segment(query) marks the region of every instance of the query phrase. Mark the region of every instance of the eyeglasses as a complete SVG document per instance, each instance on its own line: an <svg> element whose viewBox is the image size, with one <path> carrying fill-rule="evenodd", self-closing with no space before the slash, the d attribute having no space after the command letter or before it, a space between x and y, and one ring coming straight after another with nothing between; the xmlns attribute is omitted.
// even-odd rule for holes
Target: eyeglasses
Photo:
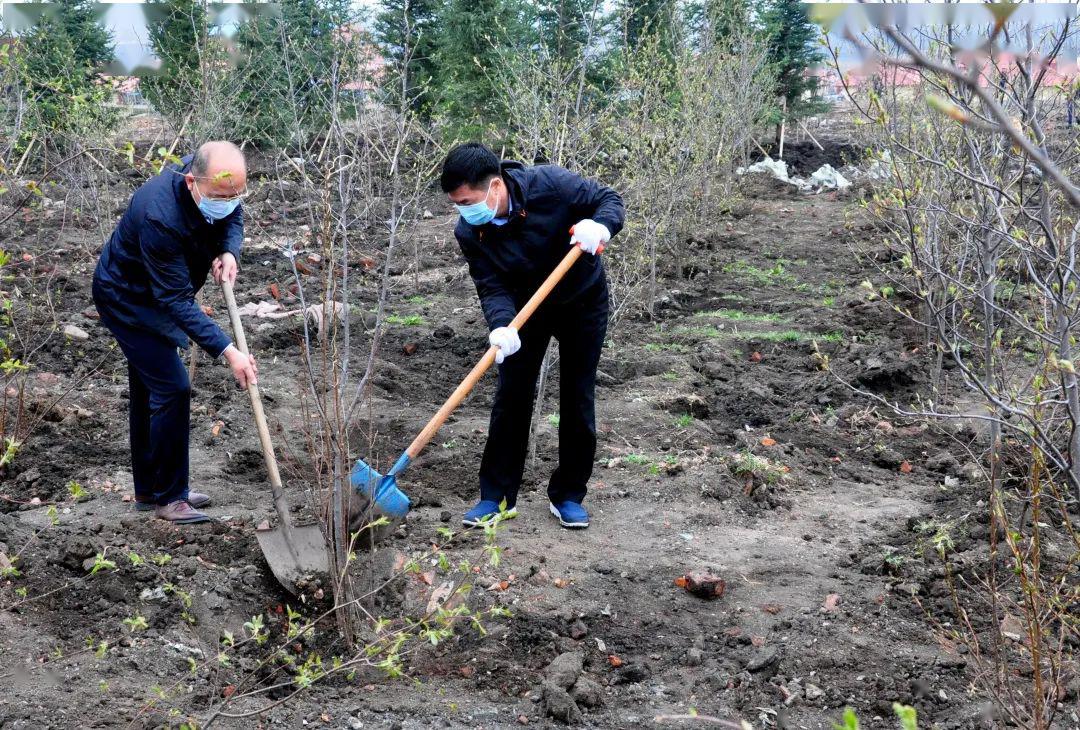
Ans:
<svg viewBox="0 0 1080 730"><path fill-rule="evenodd" d="M208 200L218 202L231 202L237 200L242 200L250 195L251 191L245 184L245 189L236 195L224 197L213 196L204 194L198 188L198 178L196 178L194 185L202 197ZM213 179L204 177L203 180L211 180Z"/></svg>

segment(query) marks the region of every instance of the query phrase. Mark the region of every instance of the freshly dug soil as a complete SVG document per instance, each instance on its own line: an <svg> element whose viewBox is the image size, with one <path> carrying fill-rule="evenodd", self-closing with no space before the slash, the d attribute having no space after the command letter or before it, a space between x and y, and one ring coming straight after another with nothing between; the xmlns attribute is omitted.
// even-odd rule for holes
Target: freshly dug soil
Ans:
<svg viewBox="0 0 1080 730"><path fill-rule="evenodd" d="M852 252L872 245L874 232L833 195L752 198L739 217L722 217L692 249L691 279L668 277L655 320L625 318L613 325L600 369L597 465L587 504L595 520L589 531L562 531L548 513L544 486L557 461L557 368L549 377L518 517L501 530L502 563L479 569L472 606L505 605L511 617L491 622L484 637L468 626L448 641L408 656L406 680L364 670L351 680L321 682L282 705L283 690L239 702L234 710L262 716L216 720L223 727L504 727L566 723L595 728L654 728L660 716L698 713L762 726L828 728L850 704L869 728L895 727L891 702L915 704L924 727L981 727L986 702L972 696L965 656L931 632L895 559L914 519L933 509L942 476L924 466L925 457L957 446L931 430L872 411L839 378L902 402L925 386L927 363L916 334L882 300L869 301L859 285L869 273ZM85 342L57 337L35 357L30 400L45 404L77 385L39 426L0 481L0 553L18 556L19 575L0 582L1 727L154 727L206 720L235 689L235 671L257 669L258 651L240 652L240 668L215 664L225 630L240 639L253 615L279 628L285 603L310 613L320 601L299 604L274 583L254 540L254 527L271 516L268 488L246 396L232 387L226 370L200 359L193 392L192 482L213 496L215 524L176 529L133 510L126 438L126 369L107 332L89 313L94 229L73 219L60 237L84 246L58 246L26 220L4 246L60 270L69 284L57 315L90 333ZM387 467L483 352L487 337L473 288L452 239L450 209L433 199L434 218L418 224L420 272L403 263L390 300L395 319L381 348L368 425L357 432L365 461ZM400 481L418 507L370 560L372 574L423 551L477 499L476 474L495 381L490 375ZM247 319L291 500L310 519L304 490L314 482L306 451L299 322ZM271 282L288 290L289 263L268 244L290 230L268 203L253 203L237 293L240 303L263 300ZM438 585L407 577L369 605L375 615L424 606ZM784 152L794 173L808 174L825 162L840 167L850 147L831 143L825 154L800 143ZM687 573L723 579L725 588L704 598L675 583ZM479 535L452 549L450 557L483 565ZM355 309L366 312L375 298L372 274L361 274ZM202 297L224 323L221 296L210 286ZM329 659L345 650L325 640L307 645ZM89 576L98 554L117 565ZM86 488L84 501L69 499L72 479ZM57 217L37 221L58 232ZM56 526L45 510L57 502ZM819 368L826 355L835 375ZM620 256L617 239L605 255Z"/></svg>

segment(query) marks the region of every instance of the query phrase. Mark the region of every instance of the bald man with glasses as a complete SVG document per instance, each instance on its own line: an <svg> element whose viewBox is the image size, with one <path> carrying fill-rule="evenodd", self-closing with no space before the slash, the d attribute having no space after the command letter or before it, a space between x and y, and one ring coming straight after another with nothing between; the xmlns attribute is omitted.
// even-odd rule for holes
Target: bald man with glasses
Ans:
<svg viewBox="0 0 1080 730"><path fill-rule="evenodd" d="M93 297L102 321L116 339L127 360L129 380L129 425L136 507L175 524L193 524L211 519L198 509L209 504L210 496L189 489L190 381L178 352L192 341L214 358L225 357L238 384L243 388L257 379L255 359L240 352L217 324L195 303L195 295L211 273L216 281L236 279L244 229L241 200L246 191L246 162L240 149L227 141L206 142L192 155L166 167L137 190L99 258L93 281Z"/></svg>

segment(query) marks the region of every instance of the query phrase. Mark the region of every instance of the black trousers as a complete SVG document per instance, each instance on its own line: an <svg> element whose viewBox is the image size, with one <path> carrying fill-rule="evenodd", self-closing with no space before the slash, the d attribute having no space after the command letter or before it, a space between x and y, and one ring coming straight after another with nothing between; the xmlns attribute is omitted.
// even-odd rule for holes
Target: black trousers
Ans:
<svg viewBox="0 0 1080 730"><path fill-rule="evenodd" d="M129 390L129 429L134 490L139 499L161 505L187 498L189 489L189 458L190 384L187 372L174 344L165 338L124 325L108 314L108 310L99 304L98 308L102 321L114 335L128 362Z"/></svg>
<svg viewBox="0 0 1080 730"><path fill-rule="evenodd" d="M488 438L482 459L479 478L482 500L507 501L507 508L515 506L524 470L529 431L539 373L549 340L553 337L560 343L559 463L550 478L548 489L549 500L557 504L567 500L580 503L584 500L596 453L595 392L596 372L606 334L609 309L607 283L601 282L592 291L568 304L542 305L520 332L522 348L499 365L499 381L491 416Z"/></svg>

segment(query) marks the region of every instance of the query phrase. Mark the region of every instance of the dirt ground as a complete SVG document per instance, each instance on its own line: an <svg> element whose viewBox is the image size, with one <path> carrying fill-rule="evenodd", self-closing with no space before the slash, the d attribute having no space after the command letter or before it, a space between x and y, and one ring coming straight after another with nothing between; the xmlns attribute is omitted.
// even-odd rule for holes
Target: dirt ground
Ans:
<svg viewBox="0 0 1080 730"><path fill-rule="evenodd" d="M937 635L923 610L942 616L950 610L936 559L915 528L926 515L939 514L943 490L956 505L979 499L974 470L956 443L975 434L945 434L874 411L837 378L901 400L925 385L926 364L917 334L859 285L869 272L851 251L869 250L876 232L837 194L776 196L768 184L746 180L747 204L720 218L695 246L691 279L669 279L656 320L624 318L612 329L601 367L597 407L600 445L588 503L595 521L589 531L562 531L548 513L544 488L557 458L557 374L549 384L517 519L502 530L503 564L482 571L472 601L509 607L511 617L411 656L407 679L388 679L374 671L321 685L254 718L217 721L224 727L502 728L523 725L642 729L691 712L765 727L830 728L846 704L856 708L865 728L895 727L892 701L914 704L924 727L975 728L991 723L991 706L974 691L964 647ZM214 497L216 523L178 530L132 510L126 439L126 369L88 299L96 234L56 210L42 236L38 211L16 222L5 249L32 257L22 268L50 271L63 293L57 316L89 333L86 341L55 335L33 360L31 407L42 407L76 386L54 406L0 481L0 553L18 554L21 576L0 582L0 728L176 726L188 716L202 724L229 691L229 669L209 666L225 629L242 636L242 624L257 614L276 617L290 598L271 578L255 543L253 528L272 514L246 395L232 388L227 370L202 360L193 386L192 483ZM387 334L374 391L375 461L386 468L485 349L485 330L473 287L452 239L450 207L435 200L415 239L420 270L402 260L390 306L399 318ZM489 375L401 482L418 507L374 558L384 561L423 550L476 499L476 474L495 380ZM292 501L303 503L304 449L297 323L247 319ZM288 225L255 200L237 293L241 303L266 299L269 283L289 283L287 262L273 247ZM727 582L722 598L703 600L675 584L685 573L709 571ZM432 587L408 577L390 587L386 607L425 602ZM478 536L466 538L451 556L478 559ZM222 299L210 286L203 297L224 325ZM269 696L237 703L236 711L255 711L274 702ZM88 577L99 552L118 566ZM88 492L80 502L68 497L71 479ZM138 632L122 622L138 614L148 625ZM356 303L368 308L374 295L367 286ZM750 455L757 459L754 478L743 476ZM505 591L484 590L499 579L509 581ZM148 561L132 566L127 550ZM820 369L825 354L836 375Z"/></svg>

